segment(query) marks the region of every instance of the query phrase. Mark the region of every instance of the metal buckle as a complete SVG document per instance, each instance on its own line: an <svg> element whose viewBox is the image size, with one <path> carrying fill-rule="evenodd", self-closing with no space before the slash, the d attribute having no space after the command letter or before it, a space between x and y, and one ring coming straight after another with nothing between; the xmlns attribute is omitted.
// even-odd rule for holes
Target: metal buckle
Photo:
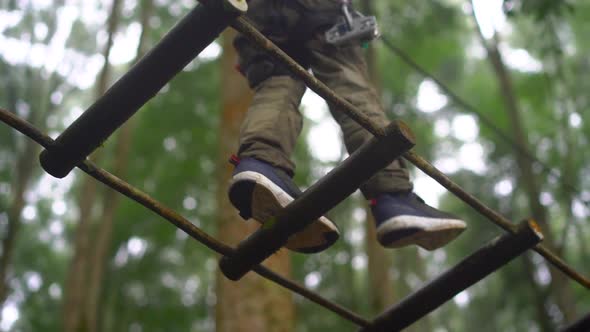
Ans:
<svg viewBox="0 0 590 332"><path fill-rule="evenodd" d="M379 34L376 18L375 16L365 16L359 12L351 8L349 10L349 4L345 2L342 5L342 10L343 16L339 18L339 22L325 32L326 41L331 44L339 46L344 44L358 41L361 43L368 42L376 38Z"/></svg>

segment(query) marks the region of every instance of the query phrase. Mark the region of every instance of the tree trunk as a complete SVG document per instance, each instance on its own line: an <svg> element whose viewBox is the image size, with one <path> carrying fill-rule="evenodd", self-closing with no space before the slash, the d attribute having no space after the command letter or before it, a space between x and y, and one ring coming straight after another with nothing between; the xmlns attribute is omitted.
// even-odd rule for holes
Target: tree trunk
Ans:
<svg viewBox="0 0 590 332"><path fill-rule="evenodd" d="M8 221L6 233L2 241L2 255L0 258L0 307L8 295L8 270L11 264L13 254L17 236L21 221L20 217L25 204L25 200L24 193L30 182L32 174L35 157L39 149L33 141L29 140L26 144L25 149L18 159L15 166L15 180L12 186L14 193L14 199L8 210Z"/></svg>
<svg viewBox="0 0 590 332"><path fill-rule="evenodd" d="M218 270L217 277L216 330L220 332L275 331L292 331L295 313L292 295L287 291L274 284L252 273L248 274L237 283L224 278ZM223 109L221 123L219 131L220 153L218 168L219 172L218 185L218 231L220 240L231 245L235 245L259 226L255 221L243 222L228 200L226 193L232 170L227 160L230 155L237 150L239 126L251 100L251 93L244 79L233 69L236 59L236 55L231 43L233 36L233 31L226 31L223 36L224 50L221 62L222 84L221 96ZM291 268L290 258L287 249L283 249L267 260L265 264L283 275L289 276Z"/></svg>
<svg viewBox="0 0 590 332"><path fill-rule="evenodd" d="M66 277L64 306L63 307L63 327L65 332L76 332L82 330L88 330L89 323L85 313L85 304L89 294L88 286L91 255L90 248L90 237L92 221L92 212L97 196L97 181L86 176L82 181L79 203L79 222L75 233L74 254ZM109 64L109 58L113 43L115 33L119 24L119 11L121 0L113 0L108 22L108 38L103 53L105 62L99 76L96 88L96 98L102 96L106 91L111 78L111 68ZM95 161L100 159L100 152L96 152L94 156Z"/></svg>
<svg viewBox="0 0 590 332"><path fill-rule="evenodd" d="M539 202L540 192L540 187L536 180L532 160L524 155L521 151L530 151L530 147L521 115L515 90L509 73L498 47L498 35L494 36L493 41L488 44L478 28L480 40L487 52L487 58L496 74L500 91L504 102L506 111L510 120L511 130L514 134L515 141L518 145L514 150L514 154L520 174L519 178L527 196L531 210L532 216L539 224L543 228L545 237L544 244L553 251L557 247L549 226L548 213L544 206ZM551 293L555 296L554 300L564 317L564 323L572 322L576 317L572 291L568 283L567 277L551 265L549 265L551 277Z"/></svg>
<svg viewBox="0 0 590 332"><path fill-rule="evenodd" d="M102 289L102 284L104 277L111 242L115 216L120 200L120 195L115 191L110 189L106 189L103 196L104 205L100 221L99 219L95 233L97 234L93 252L92 262L90 266L88 298L86 305L86 313L88 328L88 332L94 332L102 330L99 323L99 318ZM127 172L129 151L130 151L132 140L132 136L135 126L134 117L122 126L116 141L114 173L123 179ZM153 0L147 0L141 7L141 17L140 22L142 30L137 50L136 62L146 53L146 46L147 32L149 26L148 22L153 13Z"/></svg>
<svg viewBox="0 0 590 332"><path fill-rule="evenodd" d="M36 157L41 148L32 140L26 139L24 148L21 154L17 157L14 174L14 181L11 186L14 193L14 198L7 212L8 221L6 233L2 241L2 255L0 258L0 308L8 295L8 271L10 267L19 230L21 221L21 214L26 202L24 196L25 192L32 180ZM31 104L31 113L29 121L37 126L41 130L43 130L50 106L49 96L54 87L54 77L50 76L47 80L42 81L33 76L32 72L28 69L30 85L29 90L30 94L27 98ZM16 108L16 98L11 106ZM38 96L33 92L39 92Z"/></svg>
<svg viewBox="0 0 590 332"><path fill-rule="evenodd" d="M81 189L79 203L79 219L78 226L75 233L74 256L70 265L66 279L65 288L65 295L63 311L64 332L74 332L79 331L84 324L83 317L84 302L87 290L86 285L87 280L86 278L89 251L90 225L91 212L96 194L97 183L93 181L89 181L85 178Z"/></svg>
<svg viewBox="0 0 590 332"><path fill-rule="evenodd" d="M553 83L551 87L555 96L556 102L556 107L560 109L558 121L560 125L559 130L561 140L560 144L561 156L561 197L560 201L564 216L565 223L560 236L556 243L557 249L557 254L561 256L565 250L568 232L575 223L573 212L573 205L575 198L575 189L571 184L577 183L579 171L576 167L577 156L576 152L580 149L579 139L574 133L569 123L570 116L575 113L580 113L576 102L576 96L572 95L573 91L576 91L576 87L572 85L568 79L573 78L574 74L563 63L563 55L559 52L555 52L551 58L553 61L547 65L554 69L551 74ZM552 19L548 17L548 24L550 28L550 35L552 43L552 48L561 50L563 46L557 34L555 25Z"/></svg>
<svg viewBox="0 0 590 332"><path fill-rule="evenodd" d="M375 222L369 208L367 208L367 218L365 226L366 240L366 251L368 259L369 302L371 313L378 314L391 305L402 298L401 294L408 294L413 291L406 282L404 276L411 273L424 274L424 261L418 256L417 249L392 252L382 247L377 240ZM370 43L367 50L366 55L369 75L375 88L380 92L382 88L382 83L380 75L375 43ZM432 325L429 317L425 317L408 327L405 331L432 331ZM362 10L364 14L372 16L375 12L373 6L374 0L362 0ZM395 268L398 272L398 278L393 278L391 271ZM401 262L412 262L405 265ZM393 266L394 260L398 264Z"/></svg>
<svg viewBox="0 0 590 332"><path fill-rule="evenodd" d="M548 315L546 307L548 299L547 290L536 282L534 280L535 268L532 257L531 258L532 253L527 253L521 257L523 264L524 272L532 282L530 282L530 291L532 292L532 296L535 300L535 312L540 331L545 332L550 332L555 331L556 328Z"/></svg>
<svg viewBox="0 0 590 332"><path fill-rule="evenodd" d="M391 255L380 245L376 239L376 229L374 219L369 211L367 211L367 219L365 223L366 239L366 250L368 261L368 282L370 311L373 316L380 313L389 306L394 303L396 299L394 296L393 281L390 274L391 266Z"/></svg>
<svg viewBox="0 0 590 332"><path fill-rule="evenodd" d="M408 294L413 291L405 281L403 276L413 273L423 274L424 268L424 262L419 256L416 249L412 250L394 251L383 248L377 241L375 221L368 207L365 227L366 239L366 250L368 259L369 301L371 313L376 314L380 313L385 309L402 298L401 294ZM375 43L370 43L366 53L369 75L377 91L381 91L382 85L377 58ZM432 328L429 316L424 318L408 327L405 331L430 331ZM365 15L371 15L375 13L373 6L374 0L362 0L362 9ZM394 278L391 271L396 268L398 272L398 278ZM399 264L403 261L412 263L409 264ZM392 265L395 260L396 266Z"/></svg>
<svg viewBox="0 0 590 332"><path fill-rule="evenodd" d="M0 273L0 309L9 294L7 281L21 222L21 214L26 202L24 195L32 180L36 157L40 150L38 143L23 137L25 141L23 152L17 156L14 171L13 182L11 186L13 193L13 200L7 210L7 222L6 232L1 242ZM50 94L57 84L52 73L49 78L42 80L34 76L40 74L28 68L24 69L27 83L24 89L9 83L7 94L9 109L16 111L19 95L24 94L31 111L28 121L35 125L42 131L46 126L45 122L51 106L49 100ZM17 144L14 144L15 154L18 154Z"/></svg>
<svg viewBox="0 0 590 332"><path fill-rule="evenodd" d="M368 265L368 280L369 308L371 314L376 315L395 302L396 298L394 294L393 280L390 274L393 255L387 252L377 241L375 221L371 212L371 208L366 207L365 236L365 242ZM377 55L375 50L374 43L370 43L366 53L366 58L369 75L374 86L377 91L381 91L381 78L378 70ZM374 15L373 0L363 0L361 3L361 9L365 15Z"/></svg>

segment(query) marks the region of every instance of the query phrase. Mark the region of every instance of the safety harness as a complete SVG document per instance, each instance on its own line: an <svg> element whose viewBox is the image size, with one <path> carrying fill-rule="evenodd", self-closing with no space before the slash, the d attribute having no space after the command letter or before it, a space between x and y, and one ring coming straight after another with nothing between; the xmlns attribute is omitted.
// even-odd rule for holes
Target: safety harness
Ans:
<svg viewBox="0 0 590 332"><path fill-rule="evenodd" d="M375 16L365 16L355 10L349 0L342 0L341 6L327 9L321 9L307 8L295 0L286 0L284 4L300 14L300 18L289 34L288 43L277 43L278 46L305 68L309 68L308 54L304 44L316 34L323 32L327 43L338 47L342 47L356 43L363 44L370 41L379 35ZM249 85L253 88L263 81L272 76L290 75L290 71L283 65L277 63L271 56L252 47L248 40L239 37L234 40L234 45L240 54L240 62L236 68L247 78ZM280 31L285 22L281 22L279 18L276 22L276 29L270 26L266 27L271 31Z"/></svg>

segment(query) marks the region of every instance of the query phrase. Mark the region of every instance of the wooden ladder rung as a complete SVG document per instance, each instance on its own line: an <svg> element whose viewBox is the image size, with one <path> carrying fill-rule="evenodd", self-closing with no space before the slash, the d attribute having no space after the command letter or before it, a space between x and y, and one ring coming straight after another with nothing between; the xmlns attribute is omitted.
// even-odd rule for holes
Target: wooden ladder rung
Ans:
<svg viewBox="0 0 590 332"><path fill-rule="evenodd" d="M309 188L277 215L275 221L271 227L266 224L240 243L232 255L222 257L220 267L225 276L232 280L238 280L255 266L285 245L290 236L302 230L309 224L323 215L351 194L378 171L384 168L414 146L414 137L409 128L402 121L395 121L385 128L383 137L374 137L366 143L348 158L329 173Z"/></svg>
<svg viewBox="0 0 590 332"><path fill-rule="evenodd" d="M561 332L585 332L590 331L590 312L572 324L568 326L561 330Z"/></svg>
<svg viewBox="0 0 590 332"><path fill-rule="evenodd" d="M133 115L167 83L204 49L247 8L244 0L226 0L222 1L208 1L206 5L199 4L188 14L145 56L137 63L57 138L54 145L41 153L40 159L42 167L50 174L59 178L65 177L78 163L82 161L104 142L111 134Z"/></svg>
<svg viewBox="0 0 590 332"><path fill-rule="evenodd" d="M362 332L389 331L399 331L407 327L451 299L457 294L471 286L543 240L543 236L535 222L530 219L521 223L514 234L508 233L494 239L478 250L444 273L381 314L372 321L370 326L359 330Z"/></svg>

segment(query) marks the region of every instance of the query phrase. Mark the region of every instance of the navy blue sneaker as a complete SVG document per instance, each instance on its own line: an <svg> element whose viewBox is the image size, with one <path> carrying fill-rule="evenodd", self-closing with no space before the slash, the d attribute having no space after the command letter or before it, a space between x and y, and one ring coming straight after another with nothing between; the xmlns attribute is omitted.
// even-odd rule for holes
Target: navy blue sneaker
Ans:
<svg viewBox="0 0 590 332"><path fill-rule="evenodd" d="M288 175L265 162L251 158L245 158L240 160L236 157L232 157L232 163L236 165L228 193L230 201L239 211L240 216L246 220L252 218L261 223L276 215L278 211L286 206L301 194L300 190L295 186ZM336 242L339 237L339 232L336 225L323 216L310 224L302 231L291 236L285 246L289 249L297 252L308 253L316 253L326 249Z"/></svg>
<svg viewBox="0 0 590 332"><path fill-rule="evenodd" d="M385 247L392 248L398 248L414 244L428 250L434 250L445 245L463 232L466 227L466 223L453 215L438 210L425 204L423 200L412 192L383 194L371 201L371 209L376 221L378 241Z"/></svg>

